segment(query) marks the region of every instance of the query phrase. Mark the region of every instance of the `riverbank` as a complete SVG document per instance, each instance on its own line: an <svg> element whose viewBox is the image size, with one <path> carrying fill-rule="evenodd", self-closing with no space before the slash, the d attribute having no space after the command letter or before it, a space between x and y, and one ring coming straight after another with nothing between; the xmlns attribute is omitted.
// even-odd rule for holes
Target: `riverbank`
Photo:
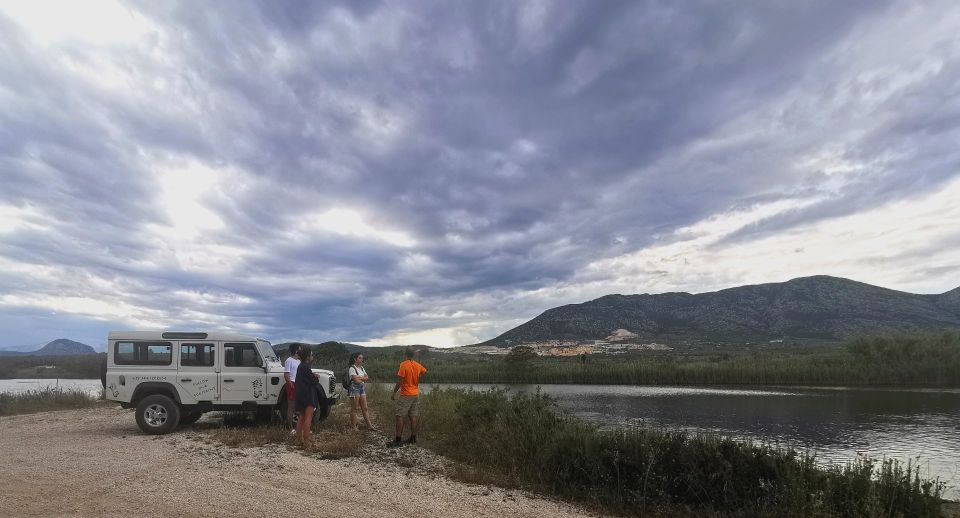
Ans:
<svg viewBox="0 0 960 518"><path fill-rule="evenodd" d="M468 413L454 405L460 398L449 394L424 401L420 447L387 448L382 433L354 433L348 426L346 405L339 405L317 433L317 446L306 451L294 448L289 434L275 426L262 426L237 415L214 413L168 436L146 436L137 431L131 412L103 402L94 408L3 418L0 422L0 466L8 496L0 505L0 515L25 516L70 515L221 515L308 512L318 517L360 513L378 516L403 512L408 500L416 497L421 515L492 516L507 513L516 516L585 516L615 512L656 516L755 515L758 508L736 503L741 489L775 495L777 478L758 484L747 479L774 465L795 496L807 494L816 478L845 486L820 494L836 500L817 512L798 507L767 508L766 515L833 515L838 503L846 510L871 508L871 494L885 498L883 509L895 510L870 516L903 514L904 496L918 504L918 497L902 494L911 491L910 475L887 470L886 487L870 486L870 474L812 471L783 474L783 467L805 467L770 452L750 462L751 448L737 448L727 443L713 443L707 452L678 435L635 437L591 434L589 430L553 422L557 416L529 399L519 402L534 413L535 424L512 402L472 401ZM719 481L724 488L714 495L709 487L699 487L699 504L669 503L671 487L664 486L664 469L680 462L680 470L667 477L679 483ZM641 494L631 476L637 460L631 453L652 445L662 466L649 467ZM374 408L389 409L385 391L373 389ZM564 503L526 493L518 488L558 495ZM389 410L374 415L389 435ZM557 451L559 465L550 468L550 450ZM958 506L948 503L942 509L953 517ZM564 479L551 481L552 472L562 473ZM566 439L559 452L554 437ZM650 499L637 508L636 496ZM910 516L937 516L936 510ZM532 459L538 449L548 457ZM305 488L306 495L297 497L297 487ZM735 461L725 471L723 459ZM726 507L726 512L713 508L718 503ZM687 455L699 450L708 456Z"/></svg>
<svg viewBox="0 0 960 518"><path fill-rule="evenodd" d="M462 483L444 477L431 468L436 457L417 447L404 448L402 457L384 457L375 449L351 458L331 459L306 454L285 444L232 448L210 440L212 432L224 426L220 414L206 416L194 425L165 436L146 436L137 429L131 412L106 403L92 408L0 418L0 471L3 475L4 498L0 499L0 516L229 516L246 515L339 517L356 515L375 516L406 515L413 505L417 516L520 517L557 516L561 517L592 516L586 510L520 491Z"/></svg>

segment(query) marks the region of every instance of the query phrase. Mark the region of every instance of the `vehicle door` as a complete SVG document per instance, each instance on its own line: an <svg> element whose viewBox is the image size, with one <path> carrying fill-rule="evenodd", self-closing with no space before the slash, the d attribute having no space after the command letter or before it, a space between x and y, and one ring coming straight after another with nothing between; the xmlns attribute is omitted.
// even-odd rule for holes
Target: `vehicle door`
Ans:
<svg viewBox="0 0 960 518"><path fill-rule="evenodd" d="M220 389L218 381L218 373L221 364L217 360L217 342L183 341L179 343L179 358L177 382L182 391L191 395L192 400L190 403L203 401L216 402L220 401Z"/></svg>
<svg viewBox="0 0 960 518"><path fill-rule="evenodd" d="M221 401L226 404L237 404L246 401L265 399L266 395L266 374L263 367L263 360L254 342L223 342L222 366L220 374Z"/></svg>

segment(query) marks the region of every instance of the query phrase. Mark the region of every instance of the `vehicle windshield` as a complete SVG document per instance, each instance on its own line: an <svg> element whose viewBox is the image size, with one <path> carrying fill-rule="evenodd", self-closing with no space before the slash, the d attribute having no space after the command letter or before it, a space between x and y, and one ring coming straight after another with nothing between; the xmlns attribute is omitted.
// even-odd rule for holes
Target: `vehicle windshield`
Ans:
<svg viewBox="0 0 960 518"><path fill-rule="evenodd" d="M279 358L275 352L272 348L270 342L266 341L267 340L258 339L256 343L257 348L261 355L266 361L273 362L279 362Z"/></svg>

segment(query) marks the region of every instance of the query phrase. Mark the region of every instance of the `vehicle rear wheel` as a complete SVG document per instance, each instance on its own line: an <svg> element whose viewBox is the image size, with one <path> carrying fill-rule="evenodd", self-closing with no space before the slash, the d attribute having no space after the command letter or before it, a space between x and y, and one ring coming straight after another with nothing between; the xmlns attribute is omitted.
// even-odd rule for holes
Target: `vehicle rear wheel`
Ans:
<svg viewBox="0 0 960 518"><path fill-rule="evenodd" d="M165 395L155 394L142 399L136 407L136 420L139 427L145 434L166 434L174 430L179 423L181 415L180 408L171 398Z"/></svg>

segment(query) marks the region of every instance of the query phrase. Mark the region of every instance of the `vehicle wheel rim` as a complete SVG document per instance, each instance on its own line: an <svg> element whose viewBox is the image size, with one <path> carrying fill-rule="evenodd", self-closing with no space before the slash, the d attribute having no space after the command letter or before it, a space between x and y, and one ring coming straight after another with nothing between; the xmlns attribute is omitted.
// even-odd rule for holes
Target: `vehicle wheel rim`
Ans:
<svg viewBox="0 0 960 518"><path fill-rule="evenodd" d="M161 405L157 404L154 404L147 407L144 412L144 419L147 424L152 427L158 427L163 425L167 420L168 416L167 409Z"/></svg>

